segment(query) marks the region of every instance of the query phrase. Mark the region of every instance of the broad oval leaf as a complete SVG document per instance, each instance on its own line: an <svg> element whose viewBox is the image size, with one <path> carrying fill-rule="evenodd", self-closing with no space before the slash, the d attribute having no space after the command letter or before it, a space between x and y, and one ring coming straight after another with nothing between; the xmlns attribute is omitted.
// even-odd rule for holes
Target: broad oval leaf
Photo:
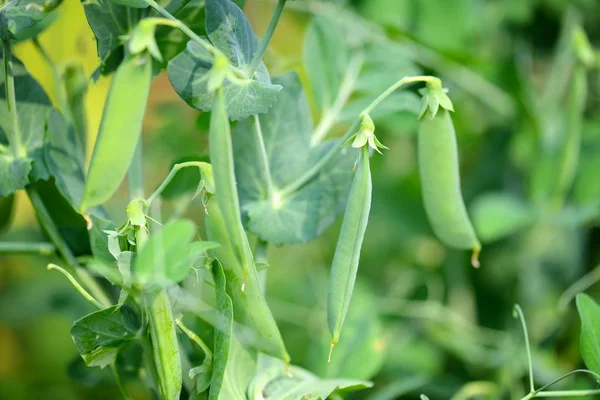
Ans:
<svg viewBox="0 0 600 400"><path fill-rule="evenodd" d="M239 194L248 230L265 240L279 245L285 243L291 244L310 241L326 229L343 210L352 179L352 169L357 156L357 150L346 147L312 180L295 193L283 199L277 192L301 175L334 146L340 146L339 140L331 140L312 148L310 143L313 127L309 105L297 75L293 72L274 79L285 88L280 95L278 101L266 115L245 120L237 124L233 137L236 172ZM261 131L264 144L264 152L259 137ZM271 185L274 193L269 193Z"/></svg>
<svg viewBox="0 0 600 400"><path fill-rule="evenodd" d="M576 299L577 307L581 320L581 337L580 345L582 357L587 367L595 373L600 374L600 307L592 298L583 293L578 295Z"/></svg>
<svg viewBox="0 0 600 400"><path fill-rule="evenodd" d="M244 13L230 0L206 0L206 31L212 44L226 55L231 64L243 71L250 63L258 47L258 41ZM208 91L207 82L207 75L212 66L212 56L196 42L189 41L185 50L168 63L168 72L171 83L179 95L192 107L202 111L211 111L213 102L213 95ZM223 87L228 117L233 120L243 119L255 114L264 113L275 103L277 93L281 90L280 86L272 84L265 66L261 62L254 76L240 84L234 84L226 80Z"/></svg>
<svg viewBox="0 0 600 400"><path fill-rule="evenodd" d="M4 4L0 9L0 39L7 40L24 40L29 39L35 36L52 21L54 17L49 15L61 2L61 0L11 0ZM49 21L45 20L50 17Z"/></svg>
<svg viewBox="0 0 600 400"><path fill-rule="evenodd" d="M372 383L366 381L347 379L321 379L309 372L299 367L291 366L287 375L284 363L280 360L268 356L264 354L259 354L256 374L248 390L248 398L259 400L301 400L305 399L324 400L334 393L341 390L348 391L366 389L372 387Z"/></svg>

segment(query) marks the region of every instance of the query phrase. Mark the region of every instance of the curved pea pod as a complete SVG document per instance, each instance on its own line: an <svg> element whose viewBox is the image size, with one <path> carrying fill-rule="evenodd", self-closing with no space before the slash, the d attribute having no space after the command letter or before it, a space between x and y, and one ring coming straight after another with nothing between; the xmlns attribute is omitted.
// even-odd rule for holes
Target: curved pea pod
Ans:
<svg viewBox="0 0 600 400"><path fill-rule="evenodd" d="M248 275L250 269L255 269L251 250L242 223L235 175L230 125L226 110L222 88L219 88L216 92L213 110L212 109L209 131L209 152L212 166L218 205L222 213L231 246L239 262L243 268L244 276ZM241 286L244 291L245 278Z"/></svg>
<svg viewBox="0 0 600 400"><path fill-rule="evenodd" d="M140 136L152 78L152 65L151 58L146 54L126 58L119 66L113 78L103 114L88 173L80 210L83 213L89 208L99 205L108 200L115 192L125 176L130 165Z"/></svg>
<svg viewBox="0 0 600 400"><path fill-rule="evenodd" d="M217 242L220 246L210 251L211 256L219 260L223 268L226 279L226 290L232 301L234 309L234 317L238 339L246 345L289 363L290 359L278 328L264 297L254 266L249 270L247 278L244 274L243 268L235 254L226 225L225 219L219 205L217 191L217 195L211 195L206 205L207 215L205 219L207 235L209 240ZM244 280L246 286L244 291L239 290Z"/></svg>
<svg viewBox="0 0 600 400"><path fill-rule="evenodd" d="M149 296L149 327L154 357L154 362L157 370L159 390L163 400L179 400L182 383L182 368L178 342L176 332L175 322L166 288L161 290Z"/></svg>
<svg viewBox="0 0 600 400"><path fill-rule="evenodd" d="M372 187L368 147L366 146L362 148L361 159L357 166L351 187L335 252L331 270L327 308L328 324L332 336L331 349L339 340L341 331L350 303L359 263L360 253L367 225L371 205Z"/></svg>
<svg viewBox="0 0 600 400"><path fill-rule="evenodd" d="M435 116L431 118L431 111L427 111L421 122L418 141L419 166L424 204L427 215L435 233L441 241L450 247L458 249L469 249L473 251L472 263L475 267L479 266L477 257L481 249L481 245L476 235L467 213L460 186L460 182L457 143L453 123L448 110L440 107Z"/></svg>

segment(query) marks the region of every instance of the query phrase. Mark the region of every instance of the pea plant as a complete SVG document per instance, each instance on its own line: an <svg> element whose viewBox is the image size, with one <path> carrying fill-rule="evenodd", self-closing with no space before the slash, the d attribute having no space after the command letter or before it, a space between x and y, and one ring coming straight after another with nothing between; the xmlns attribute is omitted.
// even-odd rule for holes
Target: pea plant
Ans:
<svg viewBox="0 0 600 400"><path fill-rule="evenodd" d="M418 122L418 158L423 201L432 230L445 246L471 252L471 264L477 268L482 247L469 216L461 191L457 142L452 118L453 104L439 78L429 75L360 26L340 25L317 13L311 17L305 41L303 70L284 68L287 72L271 77L263 59L288 1L278 0L263 37L259 41L243 11L244 0L87 0L82 2L88 22L96 38L100 65L95 75L113 75L89 165L85 165L86 120L81 101L89 80L79 68L57 69L36 36L51 23L60 0L12 0L1 7L0 37L3 41L0 106L0 197L10 200L16 191L24 189L51 244L41 247L26 243L14 244L13 252L35 250L46 255L59 254L61 261L47 266L65 275L77 291L98 310L75 321L70 334L87 367L110 368L125 400L130 398L123 381L137 378L159 399L325 399L372 387L372 382L342 376L323 378L294 364L266 299L265 285L269 269L268 246L297 245L317 238L343 214L338 240L331 263L326 318L331 337L328 363L336 358L335 345L344 341L344 323L350 307L372 202L372 177L371 157L385 157L386 146L375 136L377 119L396 112L411 113ZM165 72L175 92L192 108L208 115L208 157L176 162L162 183L151 191L144 185L141 136L152 80ZM573 34L577 63L571 75L568 117L572 126L564 152L546 162L562 164L554 192L560 199L572 183L578 146L578 124L585 109L587 72L597 64L597 56L580 29ZM591 376L600 379L599 338L600 306L582 294L576 299L583 323L582 352ZM55 104L12 50L15 43L30 40L53 71L57 93ZM205 217L199 221L165 213L162 206L174 191L199 200ZM525 331L531 386L525 398L592 395L600 390L548 391L552 383L535 390L528 336ZM111 219L104 207L127 177L129 194L124 220ZM484 221L496 211L485 204L478 206L476 222L482 222L485 239L497 233L485 231L492 223ZM309 99L313 100L320 118L314 126ZM197 173L192 181L179 178L190 169ZM518 306L514 309L525 327L524 315Z"/></svg>

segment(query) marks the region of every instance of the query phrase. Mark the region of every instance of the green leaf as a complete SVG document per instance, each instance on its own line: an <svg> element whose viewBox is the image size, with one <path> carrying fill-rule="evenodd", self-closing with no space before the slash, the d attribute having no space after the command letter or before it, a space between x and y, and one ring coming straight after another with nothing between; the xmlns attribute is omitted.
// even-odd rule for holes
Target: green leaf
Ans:
<svg viewBox="0 0 600 400"><path fill-rule="evenodd" d="M98 216L90 215L92 222L92 229L88 231L91 250L94 257L105 264L112 265L115 263L115 259L109 249L109 243L108 234L104 231L111 230L115 230L115 226L113 222Z"/></svg>
<svg viewBox="0 0 600 400"><path fill-rule="evenodd" d="M104 367L110 364L114 363L120 348L130 341L135 339L141 326L139 313L132 303L114 306L92 313L76 321L70 331L78 351L88 366L97 366Z"/></svg>
<svg viewBox="0 0 600 400"><path fill-rule="evenodd" d="M263 398L271 400L302 400L306 399L323 400L327 399L331 394L340 390L348 390L346 391L366 389L373 386L370 382L357 380L345 379L321 379L309 372L299 367L291 366L289 376L286 372L285 366L282 361L263 354L259 354L256 374L248 390L250 398Z"/></svg>
<svg viewBox="0 0 600 400"><path fill-rule="evenodd" d="M214 358L209 396L209 400L216 400L220 398L231 398L220 394L224 391L224 382L229 364L230 349L232 340L233 320L233 304L231 299L226 292L226 280L223 268L218 260L214 260L212 264L212 272L215 283L216 301L216 317L214 335Z"/></svg>
<svg viewBox="0 0 600 400"><path fill-rule="evenodd" d="M247 19L241 10L230 0L206 0L206 31L212 44L224 53L231 64L242 71L249 65L258 46L258 42ZM207 75L212 67L213 57L196 42L189 41L185 50L168 63L169 78L174 88L181 97L192 107L202 111L208 111L212 110L213 98L208 86L209 80ZM264 113L275 103L277 93L281 90L280 86L272 84L265 66L262 61L254 76L237 85L226 79L223 87L228 117L233 120L243 119L255 114Z"/></svg>
<svg viewBox="0 0 600 400"><path fill-rule="evenodd" d="M15 158L11 155L7 154L0 154L0 196L8 196L13 194L16 190L25 188L29 181L28 176L32 167L32 160L28 158Z"/></svg>
<svg viewBox="0 0 600 400"><path fill-rule="evenodd" d="M191 0L182 5L176 6L175 2L171 2L167 8L174 16L182 22L195 33L200 36L205 36L205 22L206 18L205 13L204 0ZM179 30L168 26L159 26L156 30L156 41L166 63L172 59L178 54L185 50L189 37Z"/></svg>
<svg viewBox="0 0 600 400"><path fill-rule="evenodd" d="M101 63L101 72L108 75L116 69L124 57L123 38L127 37L130 32L141 18L142 13L142 9L133 9L117 4L112 0L84 0L82 2L87 20L95 36L97 44L97 50Z"/></svg>
<svg viewBox="0 0 600 400"><path fill-rule="evenodd" d="M233 138L236 172L242 209L247 219L247 229L269 242L277 244L308 242L325 230L343 210L352 179L352 170L358 151L345 147L316 177L297 192L285 198L278 197L278 190L295 180L318 160L333 146L340 146L339 140L332 140L311 148L310 140L313 129L309 106L296 73L290 73L277 78L275 82L282 84L285 88L271 111L258 119L264 141L269 174L265 174L261 146L258 140L257 126L254 119L244 120L237 125ZM274 188L273 196L269 199L269 176Z"/></svg>
<svg viewBox="0 0 600 400"><path fill-rule="evenodd" d="M43 28L45 27L44 23L50 12L56 8L61 2L61 0L55 0L51 1L43 0L12 0L4 4L0 9L0 39L7 40L25 40L35 36L41 29L35 29L38 24Z"/></svg>
<svg viewBox="0 0 600 400"><path fill-rule="evenodd" d="M313 95L319 109L329 109L334 103L350 59L350 52L342 31L338 26L328 19L323 17L316 17L311 20L305 37L304 50L304 61L311 85Z"/></svg>
<svg viewBox="0 0 600 400"><path fill-rule="evenodd" d="M479 238L485 242L489 242L501 239L515 233L520 230L530 225L536 217L535 211L526 203L521 199L505 193L490 193L481 196L474 200L471 206L471 213L474 225Z"/></svg>
<svg viewBox="0 0 600 400"><path fill-rule="evenodd" d="M190 270L197 260L210 248L214 248L216 244L209 242L191 242L196 233L196 226L190 220L176 220L169 223L153 235L148 242L139 252L134 264L134 269L137 279L143 287L151 283L161 285L180 282L189 274Z"/></svg>
<svg viewBox="0 0 600 400"><path fill-rule="evenodd" d="M117 4L133 8L147 8L148 6L147 2L144 0L110 0Z"/></svg>
<svg viewBox="0 0 600 400"><path fill-rule="evenodd" d="M240 342L234 336L231 341L228 360L223 380L226 384L221 388L219 399L236 400L248 400L246 394L256 368L256 353L242 346Z"/></svg>
<svg viewBox="0 0 600 400"><path fill-rule="evenodd" d="M580 346L583 359L587 367L592 371L600 374L600 306L590 297L582 293L577 296L576 301L581 320L581 333Z"/></svg>

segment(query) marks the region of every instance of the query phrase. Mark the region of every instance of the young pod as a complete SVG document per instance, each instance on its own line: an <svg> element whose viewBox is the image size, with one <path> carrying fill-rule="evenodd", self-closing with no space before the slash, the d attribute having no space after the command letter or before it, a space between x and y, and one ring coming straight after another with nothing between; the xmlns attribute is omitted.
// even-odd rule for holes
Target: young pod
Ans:
<svg viewBox="0 0 600 400"><path fill-rule="evenodd" d="M146 54L135 56L128 56L119 66L113 78L103 114L91 161L89 166L86 183L80 207L80 212L84 213L87 209L103 203L111 197L120 185L128 170L141 134L142 124L148 99L152 77L152 62L150 56Z"/></svg>
<svg viewBox="0 0 600 400"><path fill-rule="evenodd" d="M350 303L358 268L361 249L367 225L371 205L372 187L368 148L365 144L361 149L361 158L358 162L347 202L342 225L335 252L331 270L327 308L328 326L332 336L331 349L339 340L341 331Z"/></svg>
<svg viewBox="0 0 600 400"><path fill-rule="evenodd" d="M473 251L472 263L476 268L479 264L477 258L481 246L467 213L461 191L456 136L451 116L446 108L440 107L432 118L432 112L427 110L421 121L418 137L418 158L423 197L426 212L435 233L441 241L450 247L461 249L469 249Z"/></svg>

